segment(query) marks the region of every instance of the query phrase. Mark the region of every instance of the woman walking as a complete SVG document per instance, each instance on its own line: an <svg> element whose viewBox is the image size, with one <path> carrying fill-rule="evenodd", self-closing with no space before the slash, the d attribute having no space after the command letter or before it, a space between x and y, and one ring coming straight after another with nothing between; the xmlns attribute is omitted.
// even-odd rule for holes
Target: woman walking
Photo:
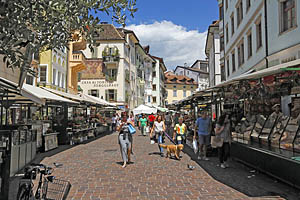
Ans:
<svg viewBox="0 0 300 200"><path fill-rule="evenodd" d="M162 144L163 143L163 139L165 128L165 124L163 120L162 121L162 116L159 115L156 119L153 126L151 130L150 137L151 139L153 136L153 132L155 132L155 135L158 135L158 145L159 148L161 157L165 156L164 155L163 152L163 148L159 146L159 144Z"/></svg>
<svg viewBox="0 0 300 200"><path fill-rule="evenodd" d="M132 135L130 134L128 126L131 124L128 120L126 114L123 114L122 118L117 129L118 132L119 130L119 137L118 135L122 159L123 159L123 164L122 168L125 168L128 162L129 164L130 162L131 147L132 141Z"/></svg>
<svg viewBox="0 0 300 200"><path fill-rule="evenodd" d="M229 166L227 162L227 160L229 156L230 149L231 137L230 125L229 116L225 114L224 114L222 115L221 115L216 125L215 131L216 137L220 137L223 141L223 145L220 147L218 147L218 154L220 163L220 167L224 169Z"/></svg>
<svg viewBox="0 0 300 200"><path fill-rule="evenodd" d="M148 121L146 117L145 118L145 113L144 115L143 113L142 118L139 119L139 126L141 130L141 134L144 136L146 136L145 129L147 125Z"/></svg>

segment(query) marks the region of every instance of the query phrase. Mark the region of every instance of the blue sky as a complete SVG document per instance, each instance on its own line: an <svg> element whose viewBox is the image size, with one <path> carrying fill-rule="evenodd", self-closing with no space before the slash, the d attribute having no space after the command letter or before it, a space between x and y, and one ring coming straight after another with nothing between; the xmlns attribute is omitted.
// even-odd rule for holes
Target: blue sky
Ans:
<svg viewBox="0 0 300 200"><path fill-rule="evenodd" d="M150 44L150 53L159 57L163 57L168 68L172 69L179 65L186 63L189 65L193 64L196 59L205 59L204 51L206 36L206 32L209 26L213 21L218 19L218 5L217 0L141 0L137 0L137 6L138 10L135 14L134 18L128 17L126 24L128 29L133 30L139 38L142 45ZM103 16L102 20L111 23L110 17Z"/></svg>

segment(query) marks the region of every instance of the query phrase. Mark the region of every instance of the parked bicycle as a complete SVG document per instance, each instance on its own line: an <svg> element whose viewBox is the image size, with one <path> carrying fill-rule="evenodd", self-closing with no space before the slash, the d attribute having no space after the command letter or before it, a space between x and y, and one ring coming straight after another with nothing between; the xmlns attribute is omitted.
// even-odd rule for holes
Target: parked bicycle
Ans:
<svg viewBox="0 0 300 200"><path fill-rule="evenodd" d="M61 180L54 177L56 176L51 176L54 170L53 168L42 164L32 164L24 170L25 174L21 174L23 177L19 185L17 197L17 200L62 200L66 199L70 189L71 185L68 181ZM34 181L39 173L40 176L38 184L34 195L34 186L33 179ZM53 164L56 166L62 166L62 164Z"/></svg>

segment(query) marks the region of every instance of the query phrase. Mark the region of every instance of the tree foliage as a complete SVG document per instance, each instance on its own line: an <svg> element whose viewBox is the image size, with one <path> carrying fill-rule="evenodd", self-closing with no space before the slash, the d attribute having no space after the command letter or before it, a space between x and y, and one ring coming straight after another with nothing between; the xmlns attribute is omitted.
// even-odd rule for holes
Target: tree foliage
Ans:
<svg viewBox="0 0 300 200"><path fill-rule="evenodd" d="M78 31L80 36L84 36L91 49L94 43L92 35L95 31L95 26L101 20L90 13L100 14L105 13L112 16L113 20L118 23L124 25L127 15L133 15L136 11L136 0L0 0L0 54L4 55L4 61L8 67L13 68L17 67L25 71L30 70L30 66L32 59L32 55L42 50L52 49L56 48L61 49L68 47L68 43L75 40L72 36L74 31Z"/></svg>

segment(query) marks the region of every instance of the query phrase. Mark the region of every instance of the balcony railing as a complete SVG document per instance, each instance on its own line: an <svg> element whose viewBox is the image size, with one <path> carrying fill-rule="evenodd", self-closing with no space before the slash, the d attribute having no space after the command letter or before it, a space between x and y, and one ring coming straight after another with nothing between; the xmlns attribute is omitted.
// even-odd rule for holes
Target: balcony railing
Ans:
<svg viewBox="0 0 300 200"><path fill-rule="evenodd" d="M112 63L119 62L120 58L119 56L104 56L103 58L103 62L108 63Z"/></svg>

